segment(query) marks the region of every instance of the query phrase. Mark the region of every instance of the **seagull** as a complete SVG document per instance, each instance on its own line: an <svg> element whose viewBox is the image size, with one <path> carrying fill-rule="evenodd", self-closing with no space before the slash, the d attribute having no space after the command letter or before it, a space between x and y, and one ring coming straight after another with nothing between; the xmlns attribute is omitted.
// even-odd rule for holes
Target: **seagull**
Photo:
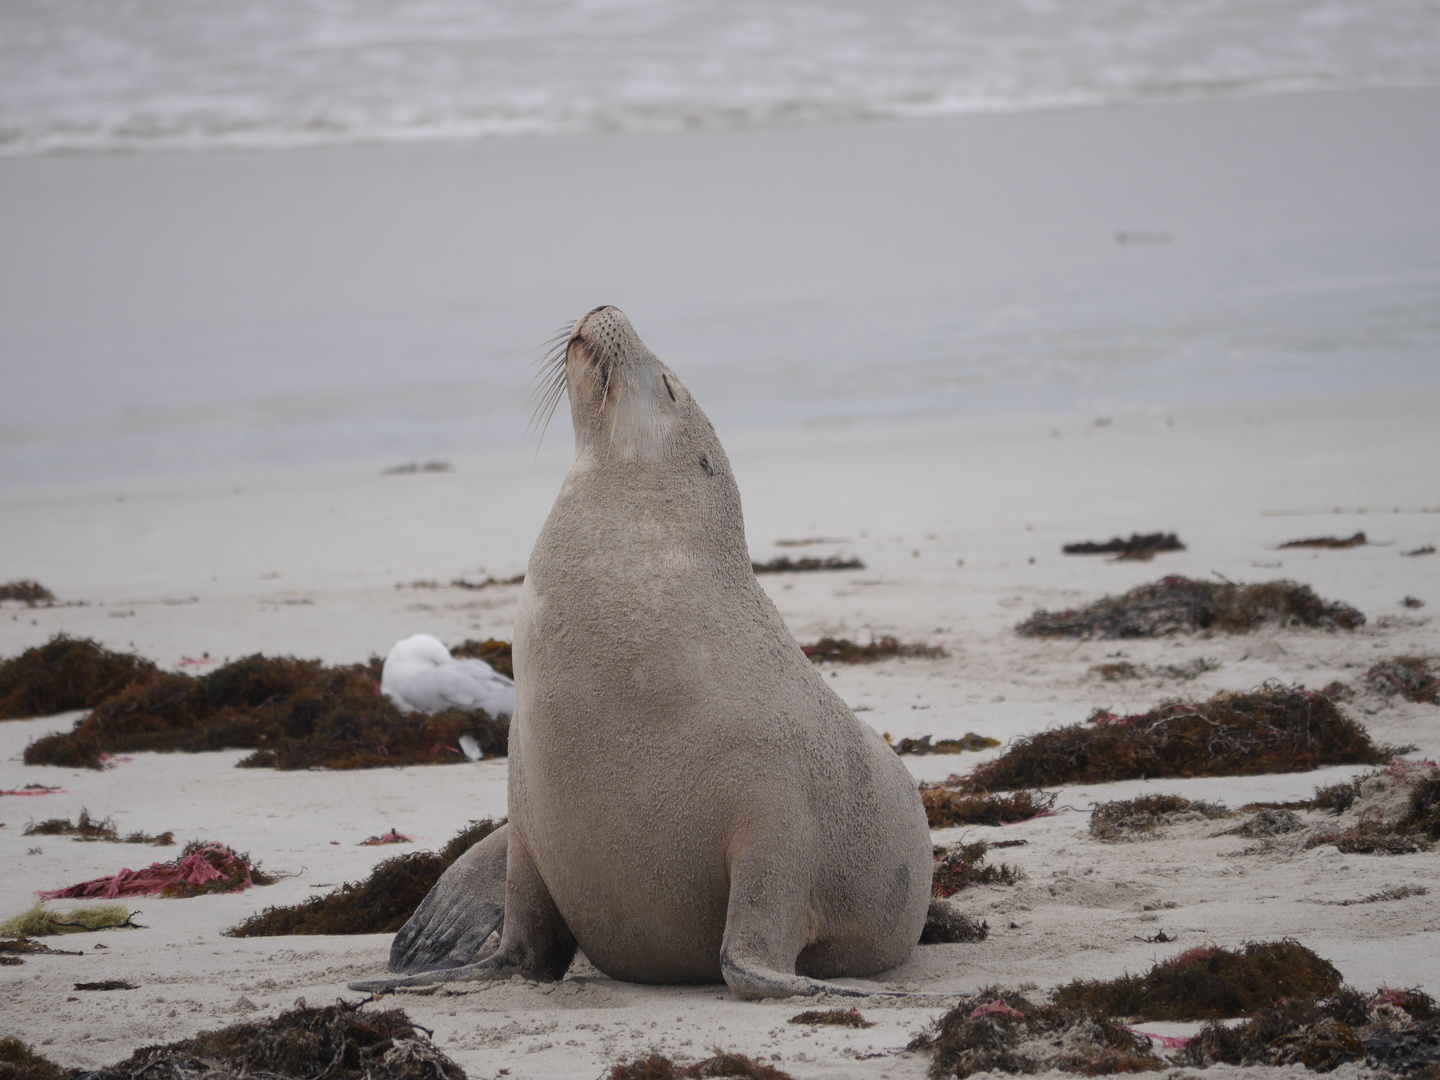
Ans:
<svg viewBox="0 0 1440 1080"><path fill-rule="evenodd" d="M424 634L417 634L397 642L386 657L382 670L381 689L402 711L440 712L450 708L483 709L493 717L513 715L517 705L514 681L498 673L490 665L479 659L455 659L437 638Z"/></svg>

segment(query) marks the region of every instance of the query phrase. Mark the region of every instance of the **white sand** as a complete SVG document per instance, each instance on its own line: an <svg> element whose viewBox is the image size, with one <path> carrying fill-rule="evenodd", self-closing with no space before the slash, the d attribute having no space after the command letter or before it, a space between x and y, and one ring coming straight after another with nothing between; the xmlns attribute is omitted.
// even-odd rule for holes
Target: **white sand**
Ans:
<svg viewBox="0 0 1440 1080"><path fill-rule="evenodd" d="M1177 412L1173 419L1121 415L1112 426L1015 424L962 429L800 431L730 440L757 556L777 554L773 539L812 535L850 537L867 571L763 579L799 638L869 630L946 644L950 659L837 670L834 685L866 721L895 735L983 733L1002 738L1081 718L1096 705L1141 709L1169 695L1248 687L1270 678L1316 686L1357 676L1375 657L1437 650L1431 610L1398 607L1405 594L1440 604L1435 558L1399 555L1440 534L1440 514L1266 516L1266 511L1345 506L1385 510L1433 501L1440 393ZM582 964L558 988L511 984L400 1000L473 1075L577 1076L652 1048L690 1057L717 1045L778 1058L795 1076L921 1076L923 1059L890 1057L956 993L992 983L1056 985L1074 977L1110 977L1195 945L1293 936L1330 958L1355 985L1435 985L1440 965L1440 869L1433 854L1394 858L1342 856L1330 847L1288 857L1242 855L1251 843L1210 826L1176 828L1165 841L1110 846L1088 839L1086 809L1095 801L1157 789L1230 802L1298 798L1354 771L1063 789L1057 816L1003 829L1028 845L996 853L1030 875L1021 886L974 889L961 902L992 927L984 944L926 947L878 984L915 993L914 1000L861 1002L875 1029L810 1034L784 1024L798 1003L738 1004L721 988L652 988L613 983ZM0 975L6 1024L67 1065L106 1065L135 1048L237 1020L242 995L268 1014L303 996L316 1003L344 994L344 981L384 970L385 937L230 940L220 932L262 906L292 902L355 878L398 849L354 846L391 826L438 847L470 819L504 812L505 763L347 773L283 773L232 769L242 754L138 755L102 773L21 766L23 745L74 717L0 724L0 787L59 783L65 795L0 801L1 912L23 911L37 891L143 863L150 850L20 835L29 817L113 814L120 827L225 841L296 877L236 896L136 903L145 930L67 939L90 955L33 959ZM354 661L417 628L444 638L509 634L517 590L395 590L393 579L512 571L522 560L524 526L493 509L449 521L442 492L496 493L478 505L522 507L532 531L564 463L553 458L507 472L466 461L454 475L382 477L372 473L244 480L243 488L193 483L132 488L124 503L99 492L4 497L15 562L87 606L5 610L0 649L6 656L64 629L171 663L207 651L215 658L259 650ZM1034 606L1065 606L1171 572L1205 576L1215 570L1237 581L1291 576L1363 609L1370 621L1361 632L1280 631L1150 642L1076 644L1019 640L1010 627ZM1138 566L1059 555L1061 542L1149 528L1176 529L1190 548ZM1398 702L1361 717L1378 741L1418 743L1420 755L1440 757L1440 712ZM1222 666L1191 683L1104 683L1086 669L1116 652L1143 664L1211 657ZM1387 545L1315 554L1272 551L1284 539L1362 529ZM1325 906L1400 884L1426 884L1431 895L1374 905ZM384 549L431 536L430 562L386 565ZM102 997L68 992L74 982L115 977L143 987ZM920 777L939 777L980 757L907 758ZM782 481L787 471L808 477L799 492ZM1163 928L1174 945L1141 942Z"/></svg>
<svg viewBox="0 0 1440 1080"><path fill-rule="evenodd" d="M798 639L869 632L945 644L950 658L836 670L833 685L867 722L896 736L977 732L1002 739L1083 718L1097 705L1140 710L1174 694L1201 696L1275 679L1313 686L1357 678L1378 656L1439 651L1440 557L1403 558L1400 552L1440 541L1440 389L1309 398L1295 385L1276 401L1114 413L1103 427L1093 417L837 424L722 431L745 501L752 553L769 559L779 538L840 537L806 552L859 554L866 571L762 578ZM799 1002L737 1003L723 987L645 987L612 982L581 963L556 987L511 983L395 999L473 1076L586 1077L651 1049L693 1059L717 1046L770 1058L797 1077L921 1077L927 1060L898 1053L957 993L994 983L1043 986L1136 970L1193 945L1295 937L1330 959L1359 987L1419 985L1440 993L1440 866L1434 853L1393 858L1340 855L1332 848L1263 857L1219 826L1179 826L1163 841L1105 846L1087 836L1091 804L1148 790L1241 802L1299 798L1358 769L1322 773L1065 788L1055 817L967 835L1028 841L996 854L1027 872L1022 885L974 889L960 902L992 927L983 944L927 947L874 984L914 996L860 1002L875 1029L808 1032L785 1024ZM0 579L36 577L68 604L0 612L0 656L65 631L169 663L260 651L354 662L420 630L447 640L510 635L518 590L396 589L395 583L519 573L566 467L563 437L541 451L457 456L455 473L383 477L371 466L0 492ZM146 862L150 849L21 836L29 818L111 814L120 827L224 841L293 878L239 895L136 903L144 929L62 939L85 957L40 957L0 970L2 1024L64 1065L105 1066L140 1046L346 994L345 981L384 971L386 937L230 940L221 932L252 912L326 891L401 849L355 846L392 826L436 848L468 821L504 812L505 762L346 773L235 770L241 752L134 756L101 773L21 765L27 741L73 722L74 716L0 724L0 788L59 783L63 795L0 798L0 916L24 911L40 891ZM1011 630L1034 607L1068 607L1170 573L1217 573L1237 581L1290 577L1360 608L1370 620L1359 632L1281 631L1132 643L1028 642ZM1227 229L1257 229L1256 249L1357 226L1324 200L1267 192L1260 173L1236 189ZM1440 709L1367 698L1356 707L1374 738L1440 758ZM1157 529L1177 531L1189 548L1142 565L1060 555L1061 543ZM1191 682L1105 683L1087 669L1113 655L1152 665L1211 657L1221 667ZM1316 553L1273 550L1283 540L1364 529L1374 546ZM1106 136L1133 151L1155 132L1153 110L1135 110ZM1428 886L1429 895L1371 905L1325 905L1403 884ZM982 757L907 758L919 778L939 778ZM141 990L74 994L74 982L126 977ZM983 124L995 138L1042 122L996 118ZM1388 211L1368 206L1362 216L1378 234ZM1063 244L1050 270L1077 272ZM1097 114L1076 114L1074 132L1094 131ZM1060 231L1081 226L1059 205ZM565 288L590 285L573 266ZM1162 928L1175 944L1143 943ZM1295 108L1315 120L1318 98ZM662 353L684 375L673 346Z"/></svg>

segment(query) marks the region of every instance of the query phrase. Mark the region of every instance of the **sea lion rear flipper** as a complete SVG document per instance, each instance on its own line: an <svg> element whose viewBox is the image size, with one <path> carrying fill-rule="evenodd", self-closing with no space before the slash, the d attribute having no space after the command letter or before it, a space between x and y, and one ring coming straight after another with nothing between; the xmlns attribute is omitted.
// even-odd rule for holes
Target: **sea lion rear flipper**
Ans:
<svg viewBox="0 0 1440 1080"><path fill-rule="evenodd" d="M766 858L763 843L754 843L732 868L726 923L721 950L721 970L725 981L738 998L750 1000L824 994L843 996L904 996L891 991L850 988L795 973L796 960L807 943L811 907L805 895L807 886L800 874L775 872L776 864L796 866L792 853L772 850Z"/></svg>
<svg viewBox="0 0 1440 1080"><path fill-rule="evenodd" d="M498 949L484 959L461 966L423 971L403 978L359 981L347 984L351 990L379 993L414 987L424 987L450 982L502 979L518 974L535 980L554 981L562 978L577 951L576 939L563 919L522 841L507 825L470 850L463 859L470 860L471 854L504 832L505 838L475 857L469 865L486 867L492 884L496 846L503 846L505 854L504 901L504 926ZM432 896L462 861L457 861L432 891ZM469 901L459 906L469 914L476 909ZM427 896L415 918L419 917L432 897ZM458 953L456 945L447 956Z"/></svg>
<svg viewBox="0 0 1440 1080"><path fill-rule="evenodd" d="M469 963L492 932L503 922L509 827L507 823L473 846L449 867L395 937L390 950L389 971L406 974L461 967Z"/></svg>

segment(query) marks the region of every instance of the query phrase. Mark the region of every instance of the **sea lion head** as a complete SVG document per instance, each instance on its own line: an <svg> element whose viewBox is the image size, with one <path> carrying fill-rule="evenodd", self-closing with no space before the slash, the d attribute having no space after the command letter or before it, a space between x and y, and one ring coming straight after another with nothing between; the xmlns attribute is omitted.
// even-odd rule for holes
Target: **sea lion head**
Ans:
<svg viewBox="0 0 1440 1080"><path fill-rule="evenodd" d="M562 394L568 394L578 454L589 452L603 458L657 461L666 458L680 446L715 442L712 426L679 378L645 346L624 313L612 305L597 307L557 334L552 347L542 361L542 385L536 421L547 423Z"/></svg>

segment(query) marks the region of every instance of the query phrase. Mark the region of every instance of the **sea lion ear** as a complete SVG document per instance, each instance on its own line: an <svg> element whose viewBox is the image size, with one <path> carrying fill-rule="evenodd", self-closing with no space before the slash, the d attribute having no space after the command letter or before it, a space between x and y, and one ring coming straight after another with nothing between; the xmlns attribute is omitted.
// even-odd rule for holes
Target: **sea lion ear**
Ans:
<svg viewBox="0 0 1440 1080"><path fill-rule="evenodd" d="M699 463L701 468L707 476L714 476L714 467L708 453L701 453L699 457Z"/></svg>

